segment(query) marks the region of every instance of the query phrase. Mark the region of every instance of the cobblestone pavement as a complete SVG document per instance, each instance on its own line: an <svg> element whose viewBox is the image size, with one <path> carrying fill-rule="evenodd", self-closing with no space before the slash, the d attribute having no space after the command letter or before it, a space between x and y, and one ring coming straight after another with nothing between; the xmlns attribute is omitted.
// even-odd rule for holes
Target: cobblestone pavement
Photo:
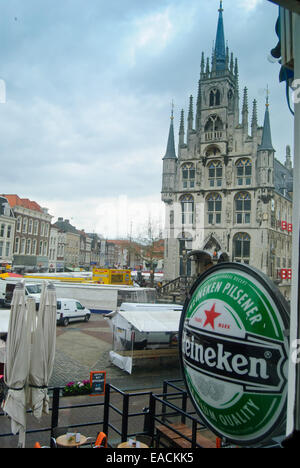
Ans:
<svg viewBox="0 0 300 468"><path fill-rule="evenodd" d="M101 314L92 314L90 321L88 323L82 322L70 323L68 327L57 326L56 355L53 373L50 382L50 386L65 386L68 382L89 379L90 371L95 370L107 371L107 381L113 385L117 386L123 390L132 390L156 387L159 387L165 379L173 379L180 378L179 362L169 361L164 362L159 360L146 363L144 361L142 366L135 367L131 375L112 364L109 359L109 352L112 348L112 334L107 321Z"/></svg>

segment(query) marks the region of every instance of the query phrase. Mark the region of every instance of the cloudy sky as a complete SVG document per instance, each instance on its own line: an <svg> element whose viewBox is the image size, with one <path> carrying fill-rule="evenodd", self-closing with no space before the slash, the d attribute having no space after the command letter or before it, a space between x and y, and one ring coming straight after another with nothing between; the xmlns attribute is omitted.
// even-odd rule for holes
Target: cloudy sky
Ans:
<svg viewBox="0 0 300 468"><path fill-rule="evenodd" d="M200 69L201 51L210 56L216 33L219 0L0 0L0 78L6 86L6 100L0 106L0 193L15 193L24 198L29 198L48 208L54 222L59 217L67 218L78 228L100 233L109 238L126 237L131 230L134 235L140 233L150 216L155 223L163 224L163 207L160 201L162 161L166 148L170 119L170 102L174 100L174 125L177 146L180 110L187 112L190 94L196 97ZM266 86L270 89L270 106L273 142L278 160L284 161L286 143L293 145L292 118L286 103L284 85L278 82L279 65L268 59L269 51L278 43L274 29L278 11L276 6L266 0L223 0L225 33L229 48L239 60L240 87L248 86L249 103L257 98L259 122L263 122Z"/></svg>

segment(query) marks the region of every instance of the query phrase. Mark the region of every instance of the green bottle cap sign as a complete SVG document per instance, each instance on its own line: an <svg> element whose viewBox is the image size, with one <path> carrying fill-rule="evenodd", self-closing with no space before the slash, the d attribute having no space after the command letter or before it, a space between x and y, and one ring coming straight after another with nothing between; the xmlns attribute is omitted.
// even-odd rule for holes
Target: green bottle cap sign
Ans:
<svg viewBox="0 0 300 468"><path fill-rule="evenodd" d="M287 306L284 299L270 280L260 272L245 265L222 263L208 270L197 280L192 289L190 299L186 301L181 318L179 342L181 363L186 387L200 417L215 434L239 445L256 445L271 438L284 423L286 410L287 390L287 366L289 347L286 331L289 325Z"/></svg>

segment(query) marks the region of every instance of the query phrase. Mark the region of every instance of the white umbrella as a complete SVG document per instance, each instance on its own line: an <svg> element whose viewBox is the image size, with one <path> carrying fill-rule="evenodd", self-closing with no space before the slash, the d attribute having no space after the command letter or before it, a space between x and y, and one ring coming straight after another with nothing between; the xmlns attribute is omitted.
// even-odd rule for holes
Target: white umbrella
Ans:
<svg viewBox="0 0 300 468"><path fill-rule="evenodd" d="M30 364L28 382L29 386L28 391L28 405L33 409L33 414L37 419L41 418L43 412L49 414L49 406L48 385L53 370L55 354L56 338L56 294L54 285L48 284L43 286L40 304L36 326L33 332L32 339L31 357Z"/></svg>
<svg viewBox="0 0 300 468"><path fill-rule="evenodd" d="M11 419L11 426L13 434L19 433L19 446L24 448L25 444L26 416L26 409L25 386L27 382L29 367L32 312L26 305L25 300L25 290L24 283L22 282L15 286L11 307L6 347L5 382L8 387L8 394L2 406L4 411Z"/></svg>

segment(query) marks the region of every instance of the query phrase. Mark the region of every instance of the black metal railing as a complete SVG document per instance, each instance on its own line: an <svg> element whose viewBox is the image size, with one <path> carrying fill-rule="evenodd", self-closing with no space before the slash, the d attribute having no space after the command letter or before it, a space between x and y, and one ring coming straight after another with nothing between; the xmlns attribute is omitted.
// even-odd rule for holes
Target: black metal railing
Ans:
<svg viewBox="0 0 300 468"><path fill-rule="evenodd" d="M152 446L156 438L156 423L162 424L168 427L175 418L179 419L183 424L189 424L193 430L191 438L181 435L185 439L190 441L193 447L200 447L196 442L196 432L202 423L192 415L196 413L190 403L187 393L184 388L182 379L175 380L166 380L163 384L163 394L155 394L150 391L125 392L110 384L106 384L105 394L99 401L70 405L61 403L69 400L69 397L61 397L63 387L49 389L49 394L52 394L52 405L49 410L50 414L49 426L26 430L26 436L33 435L39 440L38 434L48 433L49 438L47 443L51 447L51 442L59 426L60 415L65 410L74 414L73 410L77 409L81 410L80 420L76 419L71 425L68 421L68 430L97 426L94 435L101 431L108 435L108 446L111 448L121 442L125 442L128 438L133 437L141 438L143 436L148 437ZM83 420L87 414L82 409L97 407L101 410L96 416L94 421ZM4 437L13 437L13 433L0 433L0 444ZM137 403L139 398L140 409L136 411ZM134 402L135 409L131 411L131 402ZM158 404L161 404L161 411L158 412ZM0 412L0 420L5 414ZM29 410L27 414L33 412Z"/></svg>
<svg viewBox="0 0 300 468"><path fill-rule="evenodd" d="M164 394L158 395L152 394L150 398L150 414L152 415L151 422L150 434L155 440L156 436L156 423L170 430L189 443L191 449L196 448L202 448L201 444L197 442L197 435L199 434L199 430L203 430L207 429L201 421L188 412L186 412L174 405L169 400L168 402L170 396L174 396L178 397L178 393L173 394ZM191 436L185 435L173 425L170 418L179 416L181 417L181 422L191 428ZM159 413L157 409L157 404L161 404L164 410ZM159 441L160 448L163 444ZM166 412L169 408L170 412Z"/></svg>

